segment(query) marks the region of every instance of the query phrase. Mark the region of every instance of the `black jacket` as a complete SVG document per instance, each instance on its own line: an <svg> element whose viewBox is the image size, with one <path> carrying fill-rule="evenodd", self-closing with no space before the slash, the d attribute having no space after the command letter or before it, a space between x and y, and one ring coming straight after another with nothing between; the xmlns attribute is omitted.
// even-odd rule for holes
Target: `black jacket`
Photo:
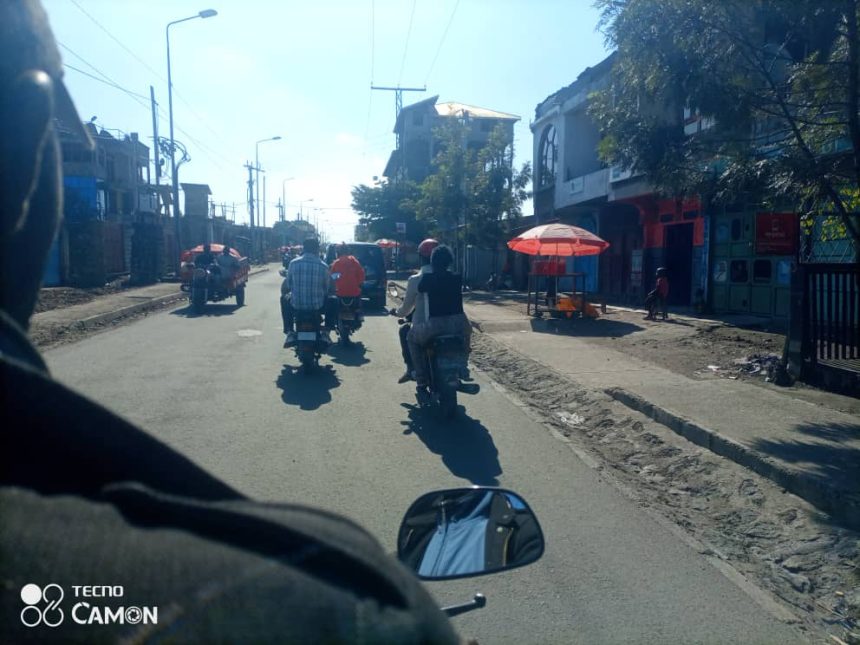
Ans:
<svg viewBox="0 0 860 645"><path fill-rule="evenodd" d="M412 574L388 556L372 536L346 518L303 506L255 503L134 426L50 379L38 354L11 320L0 314L0 388L2 416L0 435L0 556L4 585L0 592L0 642L163 640L174 642L372 642L457 643L457 638L450 624ZM21 620L23 585L58 583L65 592L63 623L58 627L25 627ZM158 625L77 625L71 618L72 607L81 600L100 606L158 607ZM73 585L123 585L123 599L99 600L73 597Z"/></svg>

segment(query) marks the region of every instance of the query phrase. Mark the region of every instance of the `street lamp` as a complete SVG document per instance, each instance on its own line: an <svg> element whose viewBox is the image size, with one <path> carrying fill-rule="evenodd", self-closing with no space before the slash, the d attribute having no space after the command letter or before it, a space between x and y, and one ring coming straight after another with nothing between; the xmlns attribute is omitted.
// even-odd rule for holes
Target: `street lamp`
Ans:
<svg viewBox="0 0 860 645"><path fill-rule="evenodd" d="M256 186L257 218L258 228L260 228L259 223L264 220L263 209L261 206L260 195L260 181L259 144L267 142L281 140L280 134L272 137L262 139L255 142L255 158L256 180L257 186ZM260 234L261 247L263 244L263 234ZM263 196L263 200L265 200L265 193ZM264 207L264 202L262 206Z"/></svg>
<svg viewBox="0 0 860 645"><path fill-rule="evenodd" d="M179 220L179 195L178 176L175 157L174 122L173 113L171 63L170 52L170 26L198 18L209 18L217 15L217 11L213 9L207 9L199 12L195 15L168 23L166 27L167 62L168 84L169 116L171 165L171 177L173 188L173 211L175 223L176 242L178 250L177 255L177 275L179 272L181 249L181 228Z"/></svg>
<svg viewBox="0 0 860 645"><path fill-rule="evenodd" d="M305 203L312 202L315 200L312 198L308 199L302 200L300 202L300 212L299 216L300 220L303 220L303 204Z"/></svg>
<svg viewBox="0 0 860 645"><path fill-rule="evenodd" d="M287 206L285 192L285 186L286 182L296 179L293 177L287 177L282 182L282 209L281 214L283 221L287 221L287 215L286 210Z"/></svg>

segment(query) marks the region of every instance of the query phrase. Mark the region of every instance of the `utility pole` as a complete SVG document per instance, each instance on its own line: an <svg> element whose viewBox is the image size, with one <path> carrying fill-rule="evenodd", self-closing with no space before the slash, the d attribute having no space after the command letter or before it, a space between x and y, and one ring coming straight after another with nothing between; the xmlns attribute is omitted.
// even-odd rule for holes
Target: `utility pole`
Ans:
<svg viewBox="0 0 860 645"><path fill-rule="evenodd" d="M403 92L426 92L426 85L420 88L393 86L376 86L371 83L371 90L386 91L391 91L395 92L395 117L398 118L401 111L403 102L402 95ZM400 131L396 132L396 148L398 151L401 147Z"/></svg>
<svg viewBox="0 0 860 645"><path fill-rule="evenodd" d="M161 171L160 163L158 131L157 108L154 91L154 88L151 84L150 89L153 132L153 146L155 170L155 183L157 187L160 183ZM161 206L160 192L156 190L156 211L160 216Z"/></svg>
<svg viewBox="0 0 860 645"><path fill-rule="evenodd" d="M255 250L254 217L254 167L249 162L244 165L248 172L248 194L249 216L249 222L251 245L250 255L253 257Z"/></svg>

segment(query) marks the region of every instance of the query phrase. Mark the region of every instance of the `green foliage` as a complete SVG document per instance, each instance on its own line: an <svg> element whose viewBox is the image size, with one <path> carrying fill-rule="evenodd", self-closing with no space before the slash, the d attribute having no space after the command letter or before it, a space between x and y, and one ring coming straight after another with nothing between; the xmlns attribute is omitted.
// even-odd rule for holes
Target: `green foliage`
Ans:
<svg viewBox="0 0 860 645"><path fill-rule="evenodd" d="M719 200L734 201L750 193L772 203L797 203L802 213L834 212L844 233L860 241L856 201L845 196L860 188L860 63L860 44L857 37L858 0L597 0L607 41L617 49L610 88L595 96L590 109L605 135L598 150L604 160L644 172L660 191L676 195L708 192ZM710 126L692 135L684 133L684 106Z"/></svg>
<svg viewBox="0 0 860 645"><path fill-rule="evenodd" d="M399 239L403 237L397 233L396 222L406 223L406 240L418 243L427 235L426 227L423 222L417 220L414 205L420 194L419 187L413 182L404 181L402 182L382 182L374 186L360 185L352 188L352 207L359 215L359 223L367 227L369 239L374 240L381 238Z"/></svg>
<svg viewBox="0 0 860 645"><path fill-rule="evenodd" d="M491 132L485 145L477 149L467 145L467 125L452 118L435 131L439 151L434 161L434 172L426 178L421 187L421 194L415 205L418 217L426 223L433 234L452 243L465 237L468 243L490 248L497 246L521 215L521 205L529 196L527 188L531 180L531 169L528 163L518 170L513 168L513 148L504 126L500 124Z"/></svg>

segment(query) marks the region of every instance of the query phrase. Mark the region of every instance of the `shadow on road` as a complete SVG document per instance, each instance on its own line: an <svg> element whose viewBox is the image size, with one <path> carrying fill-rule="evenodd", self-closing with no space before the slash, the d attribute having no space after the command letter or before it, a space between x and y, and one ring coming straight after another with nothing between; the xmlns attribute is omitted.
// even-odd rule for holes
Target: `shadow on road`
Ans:
<svg viewBox="0 0 860 645"><path fill-rule="evenodd" d="M211 303L204 306L204 311L200 314L196 313L190 304L183 308L174 310L170 313L173 315L191 318L200 317L214 317L230 315L234 314L240 307L235 304L229 304Z"/></svg>
<svg viewBox="0 0 860 645"><path fill-rule="evenodd" d="M296 406L302 410L313 411L332 401L331 390L340 386L340 381L332 365L321 366L310 374L303 374L297 366L285 365L276 381L277 387L282 390L282 399L285 404Z"/></svg>
<svg viewBox="0 0 860 645"><path fill-rule="evenodd" d="M371 361L366 356L367 350L363 342L358 341L346 346L335 343L329 348L328 353L334 363L345 366L356 367L369 363Z"/></svg>
<svg viewBox="0 0 860 645"><path fill-rule="evenodd" d="M443 462L453 475L464 478L477 485L498 485L498 476L503 472L498 457L498 451L490 434L486 427L478 421L466 415L461 406L457 417L449 421L444 421L436 417L433 411L423 410L416 405L403 403L401 405L408 410L408 420L400 423L406 427L404 434L414 433L427 447L430 451L441 456Z"/></svg>
<svg viewBox="0 0 860 645"><path fill-rule="evenodd" d="M645 330L643 326L618 320L600 319L594 320L586 318L570 320L546 318L542 319L531 319L531 330L538 333L548 333L578 337L618 337Z"/></svg>

